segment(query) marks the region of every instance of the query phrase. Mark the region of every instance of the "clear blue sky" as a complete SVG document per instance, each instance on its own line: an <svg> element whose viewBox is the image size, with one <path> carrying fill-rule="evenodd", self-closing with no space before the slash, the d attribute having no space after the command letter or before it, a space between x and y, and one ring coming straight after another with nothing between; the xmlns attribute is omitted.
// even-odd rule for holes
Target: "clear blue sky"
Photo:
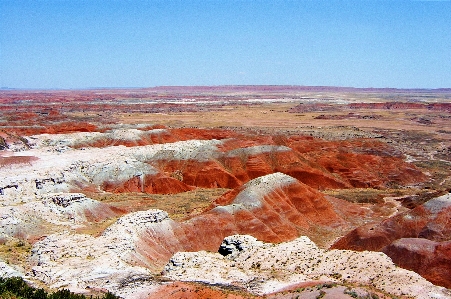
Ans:
<svg viewBox="0 0 451 299"><path fill-rule="evenodd" d="M219 0L215 1L89 0L0 0L0 86L15 88L147 87L162 85L218 85L241 84L314 85L365 87L427 88L451 87L451 1L416 1L410 0L300 1L251 1Z"/></svg>

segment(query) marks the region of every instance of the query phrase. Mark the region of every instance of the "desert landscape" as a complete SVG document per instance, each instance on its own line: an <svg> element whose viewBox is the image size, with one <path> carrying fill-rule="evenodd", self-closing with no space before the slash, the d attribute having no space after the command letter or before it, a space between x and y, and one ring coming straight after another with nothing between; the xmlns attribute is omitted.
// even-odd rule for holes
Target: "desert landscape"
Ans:
<svg viewBox="0 0 451 299"><path fill-rule="evenodd" d="M451 89L394 89L260 85L226 86L169 86L127 89L45 90L0 89L0 277L20 276L31 285L48 290L68 289L73 293L98 296L109 292L125 298L451 298Z"/></svg>

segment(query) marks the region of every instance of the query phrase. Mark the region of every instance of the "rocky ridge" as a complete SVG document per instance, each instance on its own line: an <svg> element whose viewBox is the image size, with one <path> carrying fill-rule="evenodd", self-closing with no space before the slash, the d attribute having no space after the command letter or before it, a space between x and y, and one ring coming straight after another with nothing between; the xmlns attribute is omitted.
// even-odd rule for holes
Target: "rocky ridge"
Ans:
<svg viewBox="0 0 451 299"><path fill-rule="evenodd" d="M250 236L230 236L225 239L220 248L218 253L204 252L179 252L170 259L163 272L164 276L174 280L189 281L197 281L209 284L222 284L233 285L243 288L252 293L259 295L269 294L286 289L290 286L297 286L301 283L309 283L314 282L318 284L327 282L338 283L351 283L369 285L392 294L400 296L412 296L416 298L449 298L451 294L445 289L434 285L413 272L396 267L385 254L373 252L357 252L345 250L324 250L320 249L306 237L301 237L289 242L274 244L263 243Z"/></svg>
<svg viewBox="0 0 451 299"><path fill-rule="evenodd" d="M152 273L149 269L136 265L136 243L141 233L156 226L164 225L167 221L171 221L166 212L158 210L149 210L129 214L120 218L100 236L96 238L82 234L73 234L65 232L51 235L33 245L30 260L32 267L28 277L39 280L54 288L64 287L77 292L86 292L97 289L106 289L121 296L132 298L141 292L146 292L155 285Z"/></svg>
<svg viewBox="0 0 451 299"><path fill-rule="evenodd" d="M68 134L49 134L30 136L28 146L19 155L39 158L30 162L9 166L8 173L0 173L1 225L2 238L15 237L35 242L30 259L31 267L27 276L56 288L65 287L80 292L104 288L129 298L147 293L159 287L159 282L153 279L175 252L207 250L216 251L224 238L236 234L251 234L264 242L281 242L295 239L303 232L341 230L348 229L350 222L347 216L358 215L364 220L370 210L348 203L340 203L338 199L329 199L317 190L324 188L351 188L357 186L384 188L388 183L411 184L421 181L426 177L412 165L404 162L402 156L385 145L363 141L334 143L296 136L288 137L259 136L249 139L223 131L206 131L199 135L201 130L175 130L141 127L122 129L118 128L105 132L80 132ZM165 212L153 210L138 212L123 216L97 237L65 232L53 234L41 228L46 225L76 228L90 222L118 217L125 212L113 209L107 204L95 201L82 194L86 191L120 193L136 192L147 193L177 193L191 190L197 187L214 188L219 187L232 189L216 200L200 214L180 222L172 221ZM283 284L268 277L268 284L255 285L255 289L239 286L258 294L278 290L280 285L290 286L304 276L298 273ZM255 243L233 242L228 245L244 252ZM47 237L37 242L44 230Z"/></svg>
<svg viewBox="0 0 451 299"><path fill-rule="evenodd" d="M167 193L179 193L199 187L210 188L236 188L253 179L277 172L286 174L314 188L346 188L368 184L379 187L385 185L388 179L406 183L416 182L425 178L420 172L384 147L377 145L380 149L367 153L349 152L353 145L344 143L339 151L331 144L298 137L281 140L284 145L275 144L275 138L262 136L252 139L247 139L223 130L206 131L190 129L171 130L159 128L151 128L147 131L139 128L116 128L110 132L79 132L67 134L46 134L30 136L27 150L20 152L20 157L38 157L40 158L27 164L15 164L5 172L0 173L0 192L1 204L5 207L13 206L11 213L4 209L3 216L9 218L35 208L46 212L45 218L59 217L49 215L43 206L49 206L42 197L52 193L69 193L89 191L121 193L126 192ZM148 145L120 146L108 146L100 148L74 146L98 140L108 140L116 135L126 141L140 140L146 134L165 134L172 137ZM389 171L379 166L388 163L396 166L396 170ZM197 134L206 140L189 140L170 142L165 141L194 138ZM330 150L327 158L317 159L319 152L323 153L325 148ZM30 222L35 224L40 221L38 215L33 215ZM344 168L342 163L336 164L339 159L346 159L348 168ZM10 227L3 233L10 234ZM366 163L361 163L360 159L366 159ZM215 136L221 139L207 139ZM16 220L6 221L13 224ZM377 176L374 169L378 169Z"/></svg>
<svg viewBox="0 0 451 299"><path fill-rule="evenodd" d="M80 193L55 193L37 197L36 200L13 206L0 207L0 237L4 240L14 237L19 239L32 241L39 238L41 235L55 232L50 226L69 228L74 228L82 227L87 223L101 221L123 214L124 212L117 209L113 208L108 205L91 199Z"/></svg>
<svg viewBox="0 0 451 299"><path fill-rule="evenodd" d="M142 211L128 214L121 217L97 238L85 235L64 233L54 234L36 243L33 247L31 257L33 266L30 274L32 278L40 280L53 287L65 286L75 291L97 288L103 286L114 293L127 294L128 290L123 291L120 281L131 279L137 275L141 277L145 268L147 276L142 290L152 290L153 281L150 275L159 271L173 254L180 251L217 250L224 237L238 233L251 233L264 240L279 242L297 237L297 228L313 225L329 225L335 221L337 226L346 225L344 221L336 215L332 207L320 193L285 174L277 173L252 180L238 189L231 192L215 204L209 211L183 222L175 222L169 218L166 212L155 210ZM327 224L319 218L310 216L311 212L329 214ZM241 241L241 249L246 248ZM88 277L81 280L76 277ZM303 209L297 210L300 205Z"/></svg>
<svg viewBox="0 0 451 299"><path fill-rule="evenodd" d="M415 271L436 284L451 288L451 280L449 274L451 270L451 257L450 253L451 231L450 223L451 207L451 193L430 200L424 204L406 212L391 217L377 224L369 224L355 229L344 236L334 244L332 248L343 249L362 250L383 251L398 265Z"/></svg>

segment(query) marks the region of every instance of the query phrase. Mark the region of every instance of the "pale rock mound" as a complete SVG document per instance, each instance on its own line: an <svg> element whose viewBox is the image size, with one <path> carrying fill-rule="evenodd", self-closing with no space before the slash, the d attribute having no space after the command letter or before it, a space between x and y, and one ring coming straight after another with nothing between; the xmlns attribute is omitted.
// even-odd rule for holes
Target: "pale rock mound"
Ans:
<svg viewBox="0 0 451 299"><path fill-rule="evenodd" d="M418 298L451 298L450 292L443 288L435 286L414 272L396 267L385 254L374 252L356 252L344 250L332 250L328 251L320 249L306 237L301 237L289 242L277 244L261 243L251 237L233 236L226 239L220 248L221 254L202 251L198 252L182 252L176 253L165 267L164 276L174 280L203 282L209 284L225 284L238 286L258 295L273 293L304 282L313 282L322 283L327 282L348 283L368 285L397 296L403 295Z"/></svg>
<svg viewBox="0 0 451 299"><path fill-rule="evenodd" d="M160 144L130 148L123 146L117 146L105 148L89 148L81 150L73 149L67 146L66 142L70 142L71 138L83 139L96 133L75 133L59 135L43 135L33 136L34 143L32 148L21 154L40 158L32 163L15 165L6 171L0 172L0 234L7 237L16 236L21 232L26 235L38 235L44 231L41 226L48 222L59 225L71 225L78 224L86 220L101 220L115 215L108 206L87 199L74 201L72 193L87 190L97 192L104 190L116 192L176 193L190 190L193 188L174 178L167 176L146 162L159 157L179 159L209 159L217 150L218 140L210 140L204 141L192 140L167 144ZM52 199L50 194L68 194L66 199Z"/></svg>
<svg viewBox="0 0 451 299"><path fill-rule="evenodd" d="M36 196L49 193L70 192L74 189L93 188L99 190L106 184L117 184L124 183L138 177L142 184L146 178L158 175L160 171L150 165L147 161L165 159L205 161L216 157L217 147L222 141L214 140L193 140L164 144L151 145L134 148L119 146L104 148L89 148L82 150L76 150L69 148L63 151L54 146L44 145L47 138L56 138L52 135L46 136L41 135L34 137L41 141L40 145L22 154L39 157L33 164L14 167L7 172L0 173L0 196L2 205L11 205L36 200Z"/></svg>
<svg viewBox="0 0 451 299"><path fill-rule="evenodd" d="M21 270L16 269L16 267L8 264L1 260L0 261L0 277L24 277L24 275Z"/></svg>
<svg viewBox="0 0 451 299"><path fill-rule="evenodd" d="M132 292L139 292L142 288L146 288L152 286L150 271L144 268L130 265L123 261L120 254L110 247L116 247L114 243L108 243L112 240L97 239L87 235L80 235L65 233L61 233L48 236L43 240L36 243L33 247L30 259L30 262L33 266L31 271L29 277L43 282L51 288L59 288L63 287L78 293L88 292L92 289L102 290L106 289L121 296L125 296ZM139 286L134 290L130 290L128 282L140 281Z"/></svg>
<svg viewBox="0 0 451 299"><path fill-rule="evenodd" d="M15 237L23 239L37 238L46 233L53 232L47 228L49 223L58 226L77 228L83 226L89 222L96 221L101 221L118 215L118 212L113 210L109 205L93 200L80 193L54 193L42 196L36 201L28 202L24 204L7 207L0 207L0 233L4 238Z"/></svg>
<svg viewBox="0 0 451 299"><path fill-rule="evenodd" d="M158 210L148 210L129 214L120 218L100 236L96 238L86 235L65 233L53 234L38 242L33 246L30 261L33 266L29 274L31 278L38 279L53 288L64 287L76 292L86 292L92 289L106 289L119 295L132 299L140 293L153 288L155 284L149 269L136 265L136 261L140 258L135 244L140 234L147 230L151 230L155 225L160 225L171 221L166 212Z"/></svg>
<svg viewBox="0 0 451 299"><path fill-rule="evenodd" d="M31 139L34 140L33 146L42 147L46 147L51 146L60 150L66 150L70 147L96 146L97 145L108 146L132 144L136 144L149 138L149 136L166 132L168 130L162 129L157 129L145 131L134 128L128 128L114 128L106 132L81 132L62 134L42 134L38 136L32 136Z"/></svg>
<svg viewBox="0 0 451 299"><path fill-rule="evenodd" d="M35 245L32 256L37 262L33 270L37 279L56 286L68 284L72 289L101 286L105 281L99 282L97 276L87 281L82 278L104 263L102 259L108 259L106 266L112 274L124 270L122 265L132 265L146 268L154 273L159 272L175 252L182 251L217 250L223 239L228 236L239 233L251 233L262 240L284 241L296 238L298 232L297 228L324 222L341 225L342 221L336 214L321 193L284 174L276 173L252 180L223 199L225 206L217 206L202 214L180 223L171 220L166 212L154 210L136 212L121 217L100 236L96 238L79 235L62 234L52 235ZM251 236L227 238L224 250L234 252L245 251L264 244ZM320 210L328 216L326 221L319 219L315 215ZM109 290L120 290L117 285L106 284ZM107 275L105 279L113 282L121 279ZM56 200L65 206L66 200ZM79 245L87 249L76 251ZM79 261L83 268L76 266ZM75 259L70 258L74 251ZM66 273L60 277L58 273ZM92 257L87 257L89 251ZM215 204L221 204L221 200Z"/></svg>
<svg viewBox="0 0 451 299"><path fill-rule="evenodd" d="M147 212L140 212L122 217L113 225L104 232L103 236L108 236L112 233L118 238L115 243L133 246L134 250L128 253L127 261L153 269L161 268L175 252L182 251L217 250L223 239L228 236L236 234L248 234L266 242L278 242L295 239L299 234L299 229L307 229L312 226L320 226L337 228L344 225L344 221L335 213L331 204L317 191L282 173L276 173L257 178L219 198L207 211L183 222L178 223L168 218L166 214L158 217L151 221L147 218ZM139 223L139 233L133 226ZM127 236L126 241L119 241L123 236Z"/></svg>
<svg viewBox="0 0 451 299"><path fill-rule="evenodd" d="M100 202L89 198L80 193L56 193L52 194L48 194L43 196L40 202L25 204L40 212L41 217L50 222L57 224L63 224L52 219L52 217L64 218L74 224L78 224L90 221L97 221L116 216L118 214L112 210L109 205Z"/></svg>
<svg viewBox="0 0 451 299"><path fill-rule="evenodd" d="M239 148L232 150L231 150L226 153L226 157L248 156L254 156L267 153L285 152L292 151L292 149L288 147L284 146L268 145L258 145L254 146Z"/></svg>

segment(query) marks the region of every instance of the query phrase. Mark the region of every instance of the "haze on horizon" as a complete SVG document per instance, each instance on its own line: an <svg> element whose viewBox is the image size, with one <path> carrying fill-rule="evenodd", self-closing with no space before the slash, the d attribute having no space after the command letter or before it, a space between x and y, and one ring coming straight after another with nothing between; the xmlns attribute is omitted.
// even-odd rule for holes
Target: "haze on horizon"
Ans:
<svg viewBox="0 0 451 299"><path fill-rule="evenodd" d="M0 87L23 88L145 87L167 85L289 85L410 88L451 88L451 1L413 1L409 0L365 1L268 1L220 0L202 1L117 0L113 1L89 0L0 0Z"/></svg>

